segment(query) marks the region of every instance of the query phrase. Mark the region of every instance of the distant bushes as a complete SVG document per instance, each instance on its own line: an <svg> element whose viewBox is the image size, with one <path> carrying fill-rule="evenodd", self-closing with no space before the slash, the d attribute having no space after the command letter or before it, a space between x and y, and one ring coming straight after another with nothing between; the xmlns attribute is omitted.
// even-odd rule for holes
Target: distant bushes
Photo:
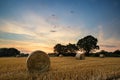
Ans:
<svg viewBox="0 0 120 80"><path fill-rule="evenodd" d="M101 52L91 53L90 56L95 57L99 57L100 54L104 54L106 58L107 57L120 57L120 50L117 50L113 52L108 52L104 50L99 51Z"/></svg>

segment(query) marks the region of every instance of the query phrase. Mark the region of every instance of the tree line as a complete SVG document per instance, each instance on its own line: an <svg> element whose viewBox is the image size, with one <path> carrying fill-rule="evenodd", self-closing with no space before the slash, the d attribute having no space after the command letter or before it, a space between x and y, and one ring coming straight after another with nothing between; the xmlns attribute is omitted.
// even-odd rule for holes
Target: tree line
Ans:
<svg viewBox="0 0 120 80"><path fill-rule="evenodd" d="M89 36L86 36L78 40L76 44L72 44L70 43L66 45L63 45L59 43L54 46L54 52L57 56L61 55L66 56L75 56L76 55L76 51L81 51L87 56L96 56L96 57L100 55L98 54L105 54L105 55L110 57L111 56L120 56L120 51L118 50L117 50L113 52L109 52L102 50L99 52L97 52L93 54L93 52L100 49L99 45L97 45L98 41L99 40L91 35L87 35Z"/></svg>
<svg viewBox="0 0 120 80"><path fill-rule="evenodd" d="M54 52L55 52L57 56L62 55L66 56L70 55L71 56L75 56L76 55L76 51L79 50L77 46L74 44L68 43L70 44L64 45L60 44L56 44L54 47Z"/></svg>
<svg viewBox="0 0 120 80"><path fill-rule="evenodd" d="M0 57L21 57L28 56L28 54L21 53L18 49L14 48L0 48Z"/></svg>
<svg viewBox="0 0 120 80"><path fill-rule="evenodd" d="M96 38L91 35L87 35L89 36L86 36L78 40L76 44L73 44L69 43L66 45L61 44L59 43L54 46L54 52L56 56L62 55L65 56L75 56L77 51L81 51L87 56L94 56L96 57L100 55L98 54L104 54L105 56L112 57L112 56L116 57L120 57L120 50L117 50L113 52L108 52L104 50L102 50L99 52L97 52L93 54L93 52L99 49L100 49L99 45L97 45L98 41L97 38ZM21 53L18 49L14 48L0 48L0 57L10 57L14 56L21 57L28 56L28 54Z"/></svg>

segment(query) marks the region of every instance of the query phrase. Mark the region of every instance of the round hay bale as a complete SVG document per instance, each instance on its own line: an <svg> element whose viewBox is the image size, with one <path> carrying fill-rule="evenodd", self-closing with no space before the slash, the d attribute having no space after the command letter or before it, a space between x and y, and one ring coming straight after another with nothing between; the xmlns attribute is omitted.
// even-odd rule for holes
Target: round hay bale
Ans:
<svg viewBox="0 0 120 80"><path fill-rule="evenodd" d="M104 58L106 56L104 54L100 54L99 56L100 58Z"/></svg>
<svg viewBox="0 0 120 80"><path fill-rule="evenodd" d="M85 60L85 55L83 54L77 53L75 57L77 58L75 59L81 60Z"/></svg>
<svg viewBox="0 0 120 80"><path fill-rule="evenodd" d="M59 57L63 57L62 53L61 55L60 53Z"/></svg>
<svg viewBox="0 0 120 80"><path fill-rule="evenodd" d="M42 72L48 71L50 67L50 58L49 57L45 52L41 51L36 51L34 52L33 52L28 56L27 61L27 68L30 73L39 72L41 73Z"/></svg>

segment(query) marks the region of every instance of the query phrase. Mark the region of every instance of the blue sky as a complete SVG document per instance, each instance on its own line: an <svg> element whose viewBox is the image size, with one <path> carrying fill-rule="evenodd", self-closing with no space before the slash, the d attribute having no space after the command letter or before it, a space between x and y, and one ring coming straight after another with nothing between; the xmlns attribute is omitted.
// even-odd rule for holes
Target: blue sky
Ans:
<svg viewBox="0 0 120 80"><path fill-rule="evenodd" d="M47 52L52 52L53 50L53 46L58 43L64 44L71 43L75 43L81 38L87 35L92 35L97 38L98 38L98 43L102 49L113 51L113 50L120 49L120 20L120 1L118 0L0 0L0 43L1 47L15 47L19 49L24 52L30 52L39 49L43 50Z"/></svg>

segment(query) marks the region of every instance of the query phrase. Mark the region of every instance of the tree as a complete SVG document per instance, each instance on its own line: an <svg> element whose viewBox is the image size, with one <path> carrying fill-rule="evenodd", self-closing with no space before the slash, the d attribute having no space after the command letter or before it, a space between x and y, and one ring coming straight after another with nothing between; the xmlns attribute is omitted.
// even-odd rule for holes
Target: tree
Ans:
<svg viewBox="0 0 120 80"><path fill-rule="evenodd" d="M7 50L9 49L7 48L0 48L0 57L8 56Z"/></svg>
<svg viewBox="0 0 120 80"><path fill-rule="evenodd" d="M99 47L97 44L98 41L97 38L92 37L94 36L89 35L81 39L77 42L77 45L80 50L85 51L85 55L88 56L89 56L90 52L95 50L100 48Z"/></svg>
<svg viewBox="0 0 120 80"><path fill-rule="evenodd" d="M20 54L20 51L15 48L10 48L7 50L8 56L15 56Z"/></svg>
<svg viewBox="0 0 120 80"><path fill-rule="evenodd" d="M56 55L59 56L61 54L63 54L67 52L67 47L63 45L59 44L56 44L54 47L54 52L58 54Z"/></svg>
<svg viewBox="0 0 120 80"><path fill-rule="evenodd" d="M70 44L66 45L56 44L54 47L54 52L58 54L56 55L59 56L61 54L65 56L75 56L76 54L77 49L78 50L77 46L74 44L68 43Z"/></svg>
<svg viewBox="0 0 120 80"><path fill-rule="evenodd" d="M4 57L15 56L20 54L20 51L15 48L0 48L0 57Z"/></svg>
<svg viewBox="0 0 120 80"><path fill-rule="evenodd" d="M120 50L116 50L112 53L115 54L116 54L120 55Z"/></svg>
<svg viewBox="0 0 120 80"><path fill-rule="evenodd" d="M67 47L67 52L72 53L76 53L77 50L79 50L77 46L74 44L69 43L66 47Z"/></svg>
<svg viewBox="0 0 120 80"><path fill-rule="evenodd" d="M120 50L115 50L113 53L114 57L120 57Z"/></svg>

